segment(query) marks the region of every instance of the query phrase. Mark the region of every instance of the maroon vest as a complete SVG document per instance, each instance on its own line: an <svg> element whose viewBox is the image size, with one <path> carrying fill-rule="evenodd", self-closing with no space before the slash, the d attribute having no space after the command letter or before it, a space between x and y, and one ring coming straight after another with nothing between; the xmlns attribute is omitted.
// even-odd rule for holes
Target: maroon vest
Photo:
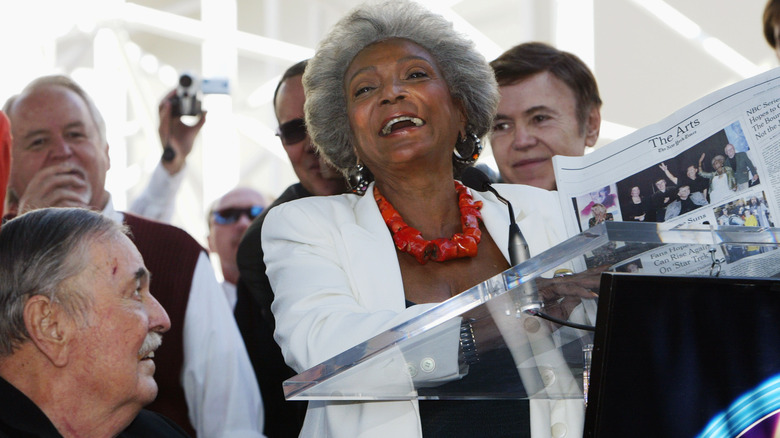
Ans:
<svg viewBox="0 0 780 438"><path fill-rule="evenodd" d="M159 388L157 399L145 408L161 413L170 418L189 433L193 437L197 436L189 420L187 406L183 388L180 382L183 360L183 336L184 318L195 268L199 256L204 250L190 235L176 227L125 213L125 222L132 234L131 238L142 256L147 269L151 272L150 292L161 304L168 314L171 321L171 329L163 335L163 344L155 353L156 372L154 376Z"/></svg>

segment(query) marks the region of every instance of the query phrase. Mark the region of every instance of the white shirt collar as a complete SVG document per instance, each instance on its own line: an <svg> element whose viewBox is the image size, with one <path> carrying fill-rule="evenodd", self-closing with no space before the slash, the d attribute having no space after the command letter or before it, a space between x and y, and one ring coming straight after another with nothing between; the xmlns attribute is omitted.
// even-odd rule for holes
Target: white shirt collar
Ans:
<svg viewBox="0 0 780 438"><path fill-rule="evenodd" d="M102 212L103 215L108 217L114 221L118 223L122 223L124 219L124 213L117 211L114 207L110 194L107 202Z"/></svg>
<svg viewBox="0 0 780 438"><path fill-rule="evenodd" d="M230 306L231 311L235 310L235 306L237 301L237 286L227 281L222 281L222 287L224 292L227 300Z"/></svg>

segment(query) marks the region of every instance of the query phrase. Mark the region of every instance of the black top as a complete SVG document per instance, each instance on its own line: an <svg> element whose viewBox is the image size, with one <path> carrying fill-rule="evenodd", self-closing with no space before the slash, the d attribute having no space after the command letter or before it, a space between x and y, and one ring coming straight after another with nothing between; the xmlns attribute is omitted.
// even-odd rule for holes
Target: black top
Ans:
<svg viewBox="0 0 780 438"><path fill-rule="evenodd" d="M687 213L696 209L700 207L697 205L689 198L685 199L686 200L680 199L681 205L680 215Z"/></svg>
<svg viewBox="0 0 780 438"><path fill-rule="evenodd" d="M0 438L61 438L62 436L47 417L30 399L8 382L0 377ZM184 438L189 437L184 431L169 419L151 411L141 410L133 422L117 436L121 438Z"/></svg>
<svg viewBox="0 0 780 438"><path fill-rule="evenodd" d="M696 178L692 179L685 175L679 179L679 183L678 186L681 187L685 185L689 186L691 193L698 192L702 192L709 189L709 180L706 178L697 176Z"/></svg>
<svg viewBox="0 0 780 438"><path fill-rule="evenodd" d="M655 218L648 217L648 211L651 209L648 207L647 198L641 197L641 202L637 204L633 202L632 198L629 198L621 204L621 210L624 221L641 221L637 217L644 215L643 221L651 221Z"/></svg>
<svg viewBox="0 0 780 438"><path fill-rule="evenodd" d="M451 400L441 399L439 400L419 400L419 405L423 437L471 438L476 437L507 438L522 438L531 437L530 428L529 400L515 399ZM507 385L521 385L516 371L511 375L496 375L495 370L515 370L513 366L496 367L492 365L483 367L480 362L469 366L469 374L455 384L473 386L478 393L484 391L485 387ZM513 365L513 359L506 350L495 350L482 356L484 361L510 361ZM439 387L434 390L439 394L446 392L446 388ZM500 394L503 389L498 387L495 392ZM420 395L424 395L425 389L420 389Z"/></svg>
<svg viewBox="0 0 780 438"><path fill-rule="evenodd" d="M528 400L508 399L485 399L481 400L447 399L437 400L418 400L423 437L471 438L476 437L507 438L523 438L530 437L530 408ZM522 384L510 353L505 349L498 349L486 352L480 352L481 361L469 365L469 373L460 380L434 388L432 392L442 397L446 397L448 386L452 385L456 393L473 388L477 392L492 392L499 394L506 392L507 387L515 386L522 389ZM496 370L512 370L511 374L496 374ZM428 391L424 388L420 388L417 393L423 397ZM406 300L407 308L415 304ZM507 365L495 367L496 362Z"/></svg>
<svg viewBox="0 0 780 438"><path fill-rule="evenodd" d="M664 222L665 218L666 207L677 199L677 187L673 185L666 185L666 191L662 192L658 191L652 194L651 199L652 204L656 211L656 222Z"/></svg>

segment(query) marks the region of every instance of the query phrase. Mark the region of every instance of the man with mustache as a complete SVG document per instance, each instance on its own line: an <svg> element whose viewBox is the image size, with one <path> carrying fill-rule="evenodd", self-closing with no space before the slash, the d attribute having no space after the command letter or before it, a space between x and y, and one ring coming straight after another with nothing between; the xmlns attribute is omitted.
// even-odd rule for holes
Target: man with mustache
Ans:
<svg viewBox="0 0 780 438"><path fill-rule="evenodd" d="M100 212L108 218L129 225L132 238L154 279L150 287L170 317L171 324L166 343L157 353L159 394L150 408L170 418L191 434L204 437L243 436L262 436L263 418L262 403L245 347L205 251L194 239L181 229L117 211L113 207L110 194L104 188L109 161L105 122L92 100L81 87L68 77L56 75L38 78L6 103L4 109L11 122L13 140L11 177L9 187L10 203L19 215L35 208L52 207L81 207Z"/></svg>
<svg viewBox="0 0 780 438"><path fill-rule="evenodd" d="M124 437L186 437L185 432L161 415L141 409L157 395L154 354L161 342L162 334L170 329L170 319L160 304L149 292L149 273L140 254L126 234L126 229L107 217L84 209L41 209L20 216L4 224L0 238L0 353L0 437L85 437L89 436Z"/></svg>

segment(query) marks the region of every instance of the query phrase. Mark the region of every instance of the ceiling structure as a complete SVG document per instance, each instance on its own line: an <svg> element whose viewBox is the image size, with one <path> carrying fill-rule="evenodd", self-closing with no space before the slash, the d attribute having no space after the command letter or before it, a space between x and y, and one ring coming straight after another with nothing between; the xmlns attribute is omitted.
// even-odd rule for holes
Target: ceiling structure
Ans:
<svg viewBox="0 0 780 438"><path fill-rule="evenodd" d="M208 122L188 163L186 179L178 198L174 222L203 242L206 234L205 212L212 200L236 185L252 186L273 198L296 179L279 141L274 137L275 119L270 101L280 74L293 63L312 55L317 43L338 19L361 1L351 0L88 0L57 1L34 0L14 3L13 12L0 16L0 35L4 41L0 54L5 61L4 81L0 85L2 102L36 76L57 72L71 75L92 94L108 121L112 165L107 183L118 208L123 209L144 186L161 153L156 131L158 102L175 84L179 73L187 71L206 77L229 77L231 96L207 96ZM773 53L763 40L761 22L763 0L493 0L419 1L444 14L461 30L470 34L488 61L519 42L541 40L577 54L593 68L604 103L602 135L597 147L639 128L655 122L707 93L778 65Z"/></svg>

